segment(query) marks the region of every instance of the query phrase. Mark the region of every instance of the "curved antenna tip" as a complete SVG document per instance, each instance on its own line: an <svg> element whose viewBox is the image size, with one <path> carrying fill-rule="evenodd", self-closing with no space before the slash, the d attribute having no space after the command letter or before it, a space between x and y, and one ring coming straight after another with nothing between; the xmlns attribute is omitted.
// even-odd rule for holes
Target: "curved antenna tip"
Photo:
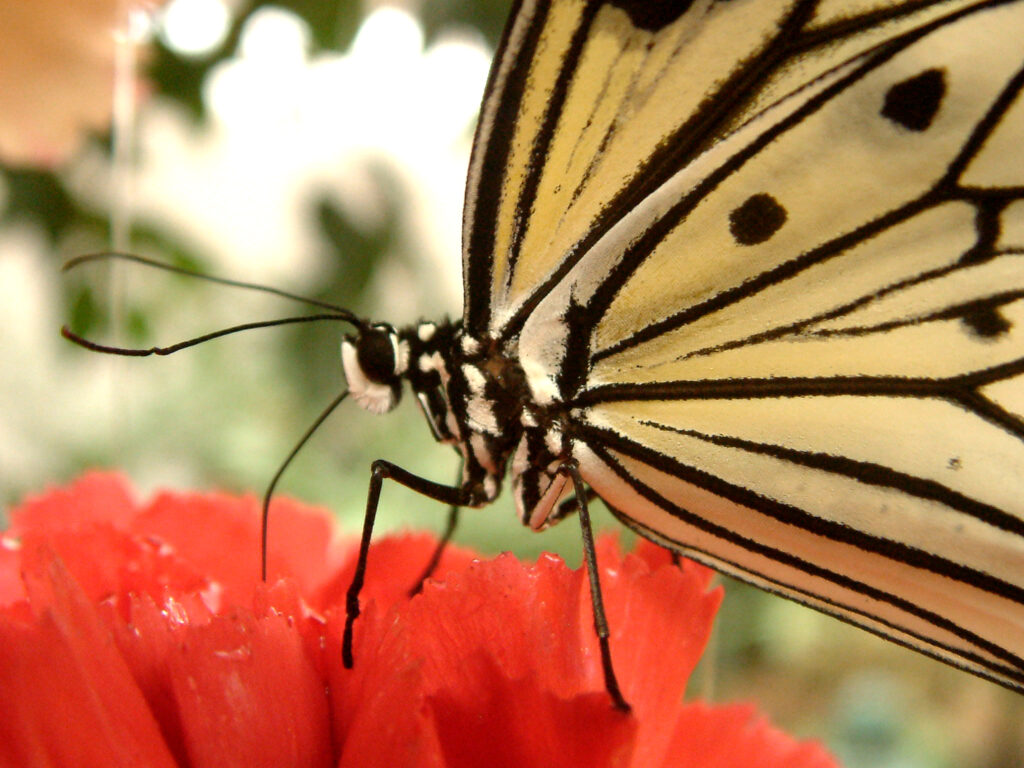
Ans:
<svg viewBox="0 0 1024 768"><path fill-rule="evenodd" d="M71 258L64 262L60 269L61 272L67 272L85 263L107 259L128 258L128 255L110 251L103 251L80 255Z"/></svg>
<svg viewBox="0 0 1024 768"><path fill-rule="evenodd" d="M71 331L67 325L62 325L60 333L64 338L79 346L94 352L124 356L140 357L145 356L167 354L165 350L161 348L138 349L114 347L95 343Z"/></svg>

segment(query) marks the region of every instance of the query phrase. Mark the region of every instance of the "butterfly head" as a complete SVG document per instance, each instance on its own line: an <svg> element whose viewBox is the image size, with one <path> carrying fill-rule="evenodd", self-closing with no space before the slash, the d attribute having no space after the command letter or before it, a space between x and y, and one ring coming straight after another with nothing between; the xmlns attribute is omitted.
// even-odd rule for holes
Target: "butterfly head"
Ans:
<svg viewBox="0 0 1024 768"><path fill-rule="evenodd" d="M342 362L350 393L359 405L370 412L381 414L391 411L399 402L402 390L401 381L408 367L409 353L408 345L392 326L381 323L364 325L358 333L344 338L341 347Z"/></svg>

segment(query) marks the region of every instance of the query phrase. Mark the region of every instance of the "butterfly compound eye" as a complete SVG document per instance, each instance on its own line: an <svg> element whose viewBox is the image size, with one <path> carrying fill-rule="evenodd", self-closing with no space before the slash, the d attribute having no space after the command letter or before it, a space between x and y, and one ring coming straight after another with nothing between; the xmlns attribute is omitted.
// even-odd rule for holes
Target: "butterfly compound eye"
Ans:
<svg viewBox="0 0 1024 768"><path fill-rule="evenodd" d="M351 394L361 407L375 413L386 413L397 405L401 392L400 374L404 371L403 346L394 330L389 325L368 327L354 337L346 337L342 343L342 363Z"/></svg>
<svg viewBox="0 0 1024 768"><path fill-rule="evenodd" d="M397 377L396 362L396 349L392 338L394 334L384 330L374 329L361 335L356 344L357 357L360 368L369 380L378 383L389 383Z"/></svg>

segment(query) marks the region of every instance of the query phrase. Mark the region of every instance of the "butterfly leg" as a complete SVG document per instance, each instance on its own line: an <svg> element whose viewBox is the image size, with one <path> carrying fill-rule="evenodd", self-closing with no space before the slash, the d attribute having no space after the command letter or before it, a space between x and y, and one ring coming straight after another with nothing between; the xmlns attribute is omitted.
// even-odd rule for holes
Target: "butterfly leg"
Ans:
<svg viewBox="0 0 1024 768"><path fill-rule="evenodd" d="M354 622L360 613L359 597L365 578L366 563L383 481L389 478L420 494L455 507L474 506L481 502L473 487L449 486L424 479L386 460L377 460L373 464L358 558L354 575L346 596L346 619L343 637L342 655L344 667L352 668L354 662L352 648Z"/></svg>
<svg viewBox="0 0 1024 768"><path fill-rule="evenodd" d="M584 559L587 570L594 617L594 627L599 643L606 689L613 701L615 707L625 712L629 712L631 708L622 695L612 664L609 641L610 634L601 591L597 567L595 546L588 506L587 489L580 474L578 465L573 459L561 466L559 472L567 474L573 483L582 534Z"/></svg>
<svg viewBox="0 0 1024 768"><path fill-rule="evenodd" d="M548 517L548 522L550 526L576 512L579 506L579 501L574 493L573 496L559 503L555 512ZM587 502L593 501L597 496L596 492L591 488L587 487L585 494L585 498Z"/></svg>

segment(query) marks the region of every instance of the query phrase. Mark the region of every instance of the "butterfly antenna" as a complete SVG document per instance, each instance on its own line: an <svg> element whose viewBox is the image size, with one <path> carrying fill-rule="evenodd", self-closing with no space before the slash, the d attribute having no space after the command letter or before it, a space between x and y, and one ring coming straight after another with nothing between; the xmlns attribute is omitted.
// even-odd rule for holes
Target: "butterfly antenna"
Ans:
<svg viewBox="0 0 1024 768"><path fill-rule="evenodd" d="M222 285L261 292L324 309L328 309L351 318L353 323L360 324L359 320L348 310L328 302L298 295L265 285L218 277L133 254L111 251L83 255L71 259L62 266L62 271L66 272L88 263L109 260L127 261L173 273L197 278Z"/></svg>
<svg viewBox="0 0 1024 768"><path fill-rule="evenodd" d="M300 316L247 323L229 327L186 340L166 347L130 348L109 346L90 341L72 331L65 324L61 329L61 336L84 348L101 353L124 356L141 357L154 355L165 356L196 345L221 337L248 330L293 324L324 321L337 321L348 322L362 328L365 324L349 312L342 314L336 313Z"/></svg>
<svg viewBox="0 0 1024 768"><path fill-rule="evenodd" d="M271 498L278 482L291 462L314 433L345 398L348 394L347 390L340 393L321 413L296 444L277 470L269 484L263 497L262 506L261 533L261 578L265 583L267 579L267 553L269 510Z"/></svg>

